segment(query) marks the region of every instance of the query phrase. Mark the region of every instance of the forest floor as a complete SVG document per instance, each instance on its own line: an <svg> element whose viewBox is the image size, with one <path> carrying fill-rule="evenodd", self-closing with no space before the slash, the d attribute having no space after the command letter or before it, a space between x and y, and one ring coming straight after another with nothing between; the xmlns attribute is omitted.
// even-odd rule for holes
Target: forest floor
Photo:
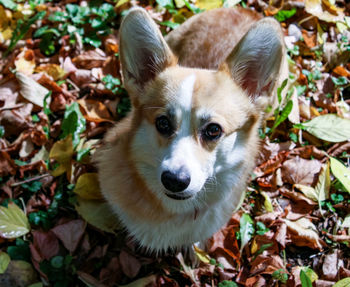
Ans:
<svg viewBox="0 0 350 287"><path fill-rule="evenodd" d="M132 5L128 0L112 1L56 1L34 0L24 1L0 0L0 264L0 286L69 286L221 286L350 286L350 171L349 167L350 135L350 45L350 4L343 0L289 0L281 1L199 0L195 1L175 0L142 1L137 4L146 9L159 25L163 33L167 33L195 14L216 7L242 6L278 20L284 31L290 69L290 87L286 101L282 102L260 132L261 150L243 205L224 228L210 239L208 251L196 250L200 264L194 268L184 261L181 254L156 258L139 253L114 220L99 192L96 170L90 159L106 130L128 113L130 103L121 81L117 33L122 17Z"/></svg>

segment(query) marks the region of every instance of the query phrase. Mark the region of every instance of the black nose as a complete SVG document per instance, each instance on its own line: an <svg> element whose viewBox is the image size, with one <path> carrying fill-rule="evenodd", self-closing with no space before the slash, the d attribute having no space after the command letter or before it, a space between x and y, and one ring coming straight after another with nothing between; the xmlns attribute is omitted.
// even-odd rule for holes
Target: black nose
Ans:
<svg viewBox="0 0 350 287"><path fill-rule="evenodd" d="M175 173L168 171L164 171L161 176L161 180L163 184L166 189L172 192L180 192L184 190L189 186L191 179L188 173L183 168L176 172Z"/></svg>

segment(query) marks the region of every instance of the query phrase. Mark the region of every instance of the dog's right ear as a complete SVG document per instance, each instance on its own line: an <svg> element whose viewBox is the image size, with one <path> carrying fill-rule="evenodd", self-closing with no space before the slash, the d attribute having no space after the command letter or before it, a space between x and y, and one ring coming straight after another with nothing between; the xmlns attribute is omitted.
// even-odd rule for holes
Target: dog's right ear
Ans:
<svg viewBox="0 0 350 287"><path fill-rule="evenodd" d="M144 85L167 67L176 64L176 59L164 39L157 26L145 10L141 8L133 8L124 19L121 25L120 32L120 54L122 66L122 70L124 79L124 84L129 93L136 88L136 89L140 91Z"/></svg>

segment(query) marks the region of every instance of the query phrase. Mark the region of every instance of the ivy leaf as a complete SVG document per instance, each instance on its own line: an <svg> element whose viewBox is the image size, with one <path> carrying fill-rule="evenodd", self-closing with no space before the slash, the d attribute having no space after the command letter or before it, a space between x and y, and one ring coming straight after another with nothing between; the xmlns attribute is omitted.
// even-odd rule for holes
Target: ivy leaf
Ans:
<svg viewBox="0 0 350 287"><path fill-rule="evenodd" d="M291 10L283 10L277 11L279 12L275 15L273 16L280 22L282 22L290 18L294 15L295 15L296 11L296 8L292 8Z"/></svg>
<svg viewBox="0 0 350 287"><path fill-rule="evenodd" d="M82 114L80 110L79 105L77 102L75 102L69 106L66 107L66 111L65 112L63 121L61 126L62 130L61 138L64 138L69 135L73 135L72 136L73 147L75 148L78 144L80 140L80 134L84 132L86 129L86 121Z"/></svg>
<svg viewBox="0 0 350 287"><path fill-rule="evenodd" d="M339 117L335 114L329 114L325 115L319 116L310 121L305 123L294 125L295 128L301 129L305 130L311 134L323 140L331 142L342 142L350 139L350 120Z"/></svg>
<svg viewBox="0 0 350 287"><path fill-rule="evenodd" d="M22 236L26 234L30 231L30 226L27 218L23 210L18 207L15 203L9 203L7 208L0 205L0 236L4 238L10 239L15 238Z"/></svg>
<svg viewBox="0 0 350 287"><path fill-rule="evenodd" d="M333 174L342 184L349 193L350 193L350 169L348 168L338 160L336 158L332 157L330 157L331 170Z"/></svg>
<svg viewBox="0 0 350 287"><path fill-rule="evenodd" d="M247 213L243 214L240 220L240 230L241 246L240 251L242 252L243 249L248 242L249 242L253 235L255 230L254 227L254 223L252 219Z"/></svg>

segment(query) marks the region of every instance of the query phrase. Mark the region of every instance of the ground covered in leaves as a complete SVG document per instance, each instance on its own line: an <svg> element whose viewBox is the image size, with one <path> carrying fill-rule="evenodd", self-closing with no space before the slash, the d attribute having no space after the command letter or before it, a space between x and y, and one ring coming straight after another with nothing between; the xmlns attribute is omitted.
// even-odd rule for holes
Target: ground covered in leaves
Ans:
<svg viewBox="0 0 350 287"><path fill-rule="evenodd" d="M290 90L261 131L261 152L243 205L227 225L210 240L208 252L195 249L201 265L194 268L188 265L180 254L157 259L137 252L110 214L98 191L96 171L90 159L106 130L129 110L130 103L121 83L118 53L118 29L122 17L134 3L127 0L113 1L52 1L38 0L22 1L0 0L0 249L0 286L96 286L100 287L121 285L134 286L310 286L350 286L350 178L349 161L350 141L349 51L350 6L343 0L289 0L281 1L243 0L208 1L162 0L136 3L147 9L165 34L193 15L212 8L239 5L276 18L284 30L290 68Z"/></svg>

